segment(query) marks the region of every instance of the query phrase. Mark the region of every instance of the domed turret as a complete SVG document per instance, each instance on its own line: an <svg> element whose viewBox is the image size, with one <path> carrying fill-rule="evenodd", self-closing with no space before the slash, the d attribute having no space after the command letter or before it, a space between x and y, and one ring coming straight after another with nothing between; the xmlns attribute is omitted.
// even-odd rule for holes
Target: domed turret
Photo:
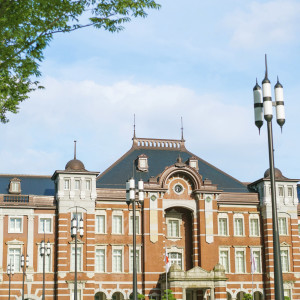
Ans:
<svg viewBox="0 0 300 300"><path fill-rule="evenodd" d="M275 173L274 171L275 175L274 173L276 179L286 178L282 175L282 173L279 169L275 168ZM269 178L270 176L270 169L267 169L264 174L264 178Z"/></svg>
<svg viewBox="0 0 300 300"><path fill-rule="evenodd" d="M66 164L65 169L67 171L87 171L84 165L80 160L76 159L76 141L74 141L74 159L71 160Z"/></svg>
<svg viewBox="0 0 300 300"><path fill-rule="evenodd" d="M65 169L67 171L86 171L84 164L79 160L77 159L73 159L71 160L66 164Z"/></svg>

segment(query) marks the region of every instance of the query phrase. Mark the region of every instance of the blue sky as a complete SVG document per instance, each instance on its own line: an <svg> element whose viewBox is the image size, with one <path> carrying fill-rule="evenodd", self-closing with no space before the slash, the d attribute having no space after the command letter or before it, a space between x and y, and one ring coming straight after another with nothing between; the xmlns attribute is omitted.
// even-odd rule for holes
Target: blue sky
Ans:
<svg viewBox="0 0 300 300"><path fill-rule="evenodd" d="M46 89L32 93L30 99L20 105L20 112L16 115L9 115L10 123L1 126L0 137L2 142L0 147L1 173L28 174L51 174L58 169L64 169L65 165L73 156L73 139L77 140L77 157L83 161L88 170L102 172L131 147L133 130L133 115L136 114L136 132L138 137L167 138L180 138L180 118L183 117L186 146L190 151L242 181L253 181L262 177L268 166L266 123L259 136L254 122L252 89L257 77L260 84L264 76L264 54L268 53L269 78L274 86L277 74L284 87L286 121L282 135L277 124L273 121L275 154L275 165L289 178L300 178L298 149L299 145L299 66L300 2L295 0L269 1L212 0L208 1L190 0L164 0L160 11L150 11L147 19L133 19L122 32L115 34L90 28L67 34L57 34L45 53L45 60L40 64L43 76L39 79Z"/></svg>

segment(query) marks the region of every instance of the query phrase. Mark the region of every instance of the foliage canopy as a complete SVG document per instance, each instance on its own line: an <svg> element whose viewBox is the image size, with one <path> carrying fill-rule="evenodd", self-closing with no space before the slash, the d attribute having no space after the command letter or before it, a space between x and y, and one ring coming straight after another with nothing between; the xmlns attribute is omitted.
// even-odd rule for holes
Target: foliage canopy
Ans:
<svg viewBox="0 0 300 300"><path fill-rule="evenodd" d="M28 98L28 94L35 89L40 88L39 82L33 79L40 76L39 63L44 59L43 52L52 39L55 33L64 32L70 32L82 28L91 26L111 32L117 32L123 29L123 25L127 22L131 21L131 18L147 16L146 9L159 9L160 5L153 0L41 0L0 0L0 7L0 106L0 122L7 123L7 112L17 113L18 109L18 104ZM81 23L80 17L84 14L89 16L87 23Z"/></svg>

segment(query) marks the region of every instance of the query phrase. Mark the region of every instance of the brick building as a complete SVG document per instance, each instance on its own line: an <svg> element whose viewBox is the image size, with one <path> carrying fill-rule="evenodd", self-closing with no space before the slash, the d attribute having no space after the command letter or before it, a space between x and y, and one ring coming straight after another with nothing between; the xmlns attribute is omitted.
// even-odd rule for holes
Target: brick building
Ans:
<svg viewBox="0 0 300 300"><path fill-rule="evenodd" d="M8 298L9 283L6 266L13 263L15 272L11 279L11 299L22 299L22 288L23 270L20 264L22 254L29 258L24 281L25 299L42 299L43 261L40 255L42 240L49 241L51 255L45 255L45 287L46 299L72 299L74 288L75 242L71 235L71 221L73 217L83 218L83 236L77 238L78 293L79 299L116 300L130 299L132 291L132 229L133 215L126 203L125 182L132 176L145 182L145 199L143 207L138 207L136 220L137 240L137 271L138 291L150 299L159 299L167 284L177 298L186 300L215 299L242 299L244 293L254 293L255 300L274 299L274 283L270 183L268 169L261 179L249 184L242 183L191 153L185 147L184 140L139 139L134 137L132 148L103 173L86 171L83 163L75 158L68 162L64 170L56 170L52 176L10 175L0 175L0 299ZM284 177L280 171L276 169L276 185L280 234L281 256L285 294L292 299L300 299L300 257L299 248L297 180ZM166 278L164 256L166 251L172 265ZM251 252L253 264L251 272Z"/></svg>

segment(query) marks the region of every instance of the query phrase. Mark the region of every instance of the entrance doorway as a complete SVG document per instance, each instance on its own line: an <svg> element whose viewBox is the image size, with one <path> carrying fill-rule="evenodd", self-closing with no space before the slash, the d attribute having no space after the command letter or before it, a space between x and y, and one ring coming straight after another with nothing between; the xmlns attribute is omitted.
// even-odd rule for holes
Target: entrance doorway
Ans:
<svg viewBox="0 0 300 300"><path fill-rule="evenodd" d="M206 300L204 299L208 300L210 298L206 298L204 297L205 293L205 290L203 289L186 289L186 300Z"/></svg>

